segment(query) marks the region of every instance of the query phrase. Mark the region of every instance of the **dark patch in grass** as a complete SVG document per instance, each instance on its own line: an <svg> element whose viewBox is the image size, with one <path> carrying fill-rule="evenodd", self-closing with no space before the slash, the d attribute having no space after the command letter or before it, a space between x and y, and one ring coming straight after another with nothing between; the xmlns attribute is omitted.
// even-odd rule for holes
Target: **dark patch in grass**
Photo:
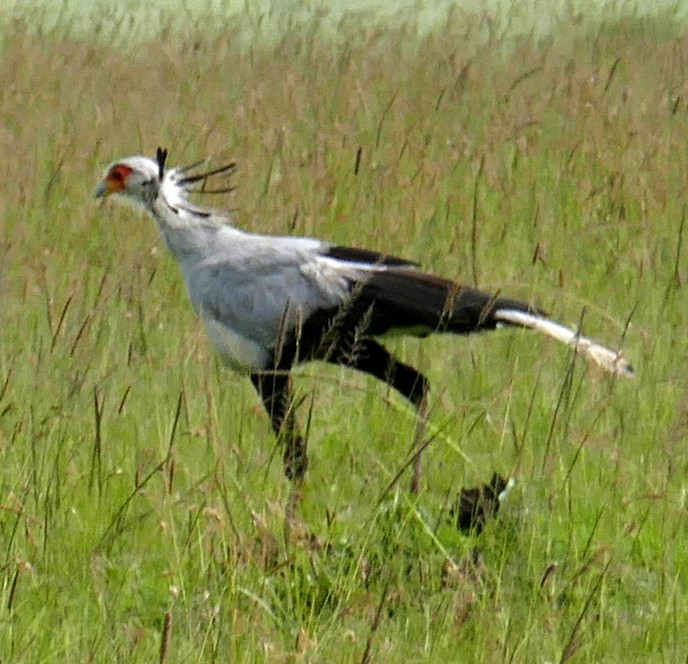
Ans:
<svg viewBox="0 0 688 664"><path fill-rule="evenodd" d="M488 520L496 515L500 506L500 495L507 487L507 480L499 474L494 473L490 482L474 488L461 489L455 505L450 514L456 518L457 528L465 534L480 534Z"/></svg>

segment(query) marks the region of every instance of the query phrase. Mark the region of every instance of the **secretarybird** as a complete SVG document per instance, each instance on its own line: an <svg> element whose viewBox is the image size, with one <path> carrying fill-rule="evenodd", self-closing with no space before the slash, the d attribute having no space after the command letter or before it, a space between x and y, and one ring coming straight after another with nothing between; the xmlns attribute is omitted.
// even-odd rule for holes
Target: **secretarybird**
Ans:
<svg viewBox="0 0 688 664"><path fill-rule="evenodd" d="M428 382L425 376L389 353L376 339L391 331L420 336L441 332L461 335L508 326L529 328L559 340L610 373L627 377L633 376L633 368L622 355L547 318L541 310L520 300L498 297L419 270L415 263L369 250L337 246L318 239L250 234L232 226L223 214L191 204L187 194L209 192L205 185L212 176L232 174L234 163L199 173L201 162L185 168L166 169L167 150L158 148L155 160L142 156L127 157L110 165L96 191L97 198L112 195L144 208L154 218L166 243L181 268L194 309L203 320L209 338L226 365L249 375L265 406L277 438L283 446L284 469L288 478L300 484L308 465L306 443L296 424L289 374L296 363L319 360L356 369L384 381L408 400L417 411L416 441L423 440ZM417 490L420 468L418 452L411 487Z"/></svg>

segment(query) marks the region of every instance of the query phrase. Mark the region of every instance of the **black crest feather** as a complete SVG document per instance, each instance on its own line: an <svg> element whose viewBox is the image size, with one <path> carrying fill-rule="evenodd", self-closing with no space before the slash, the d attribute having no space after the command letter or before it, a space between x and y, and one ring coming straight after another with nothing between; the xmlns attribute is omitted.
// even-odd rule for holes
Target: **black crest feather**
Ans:
<svg viewBox="0 0 688 664"><path fill-rule="evenodd" d="M233 175L236 170L236 165L234 161L230 163L201 173L191 174L188 172L208 162L204 160L176 170L187 175L177 179L177 183L183 186L187 191L200 194L215 194L228 193L234 190L234 187L229 186L210 189L205 187L210 177L223 174L227 176ZM194 189L190 188L194 185L198 186Z"/></svg>
<svg viewBox="0 0 688 664"><path fill-rule="evenodd" d="M158 147L156 151L156 158L159 168L159 179L162 181L164 173L166 160L168 153L167 149L165 149Z"/></svg>

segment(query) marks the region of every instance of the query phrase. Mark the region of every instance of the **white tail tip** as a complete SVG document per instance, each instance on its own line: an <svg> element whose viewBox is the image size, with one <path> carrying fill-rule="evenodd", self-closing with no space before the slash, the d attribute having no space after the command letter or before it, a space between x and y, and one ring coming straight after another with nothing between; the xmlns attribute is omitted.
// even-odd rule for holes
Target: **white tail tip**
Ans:
<svg viewBox="0 0 688 664"><path fill-rule="evenodd" d="M621 353L612 350L588 338L581 335L572 329L543 317L517 310L509 309L501 309L494 312L494 319L538 331L572 347L581 355L609 373L628 378L635 377L635 372L631 364L625 359Z"/></svg>

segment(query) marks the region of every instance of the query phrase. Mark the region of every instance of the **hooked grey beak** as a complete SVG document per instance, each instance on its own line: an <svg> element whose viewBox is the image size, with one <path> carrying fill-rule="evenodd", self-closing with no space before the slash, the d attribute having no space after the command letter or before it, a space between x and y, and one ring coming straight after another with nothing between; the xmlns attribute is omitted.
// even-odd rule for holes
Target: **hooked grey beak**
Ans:
<svg viewBox="0 0 688 664"><path fill-rule="evenodd" d="M95 192L95 198L98 199L106 197L108 192L107 191L106 183L101 181L97 186Z"/></svg>

